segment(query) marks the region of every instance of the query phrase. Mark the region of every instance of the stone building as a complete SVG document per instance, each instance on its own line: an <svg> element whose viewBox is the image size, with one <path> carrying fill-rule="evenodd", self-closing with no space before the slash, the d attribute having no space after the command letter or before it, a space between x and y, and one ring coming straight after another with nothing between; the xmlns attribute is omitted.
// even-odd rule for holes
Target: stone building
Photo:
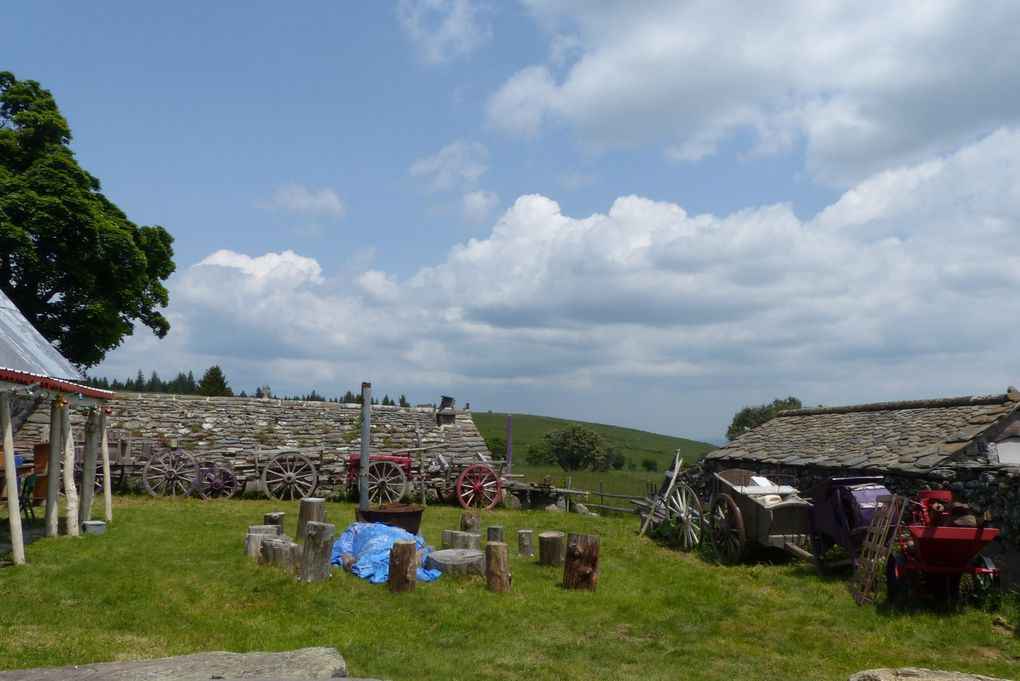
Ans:
<svg viewBox="0 0 1020 681"><path fill-rule="evenodd" d="M951 489L956 497L971 504L976 513L990 512L993 524L1003 529L1000 550L1015 548L1020 537L1020 393L1012 385L1005 394L982 396L868 404L787 411L706 456L700 477L695 471L694 482L705 488L712 471L730 468L746 468L762 473L781 472L799 476L802 490L828 475L853 474L883 475L890 490L910 495L922 488Z"/></svg>

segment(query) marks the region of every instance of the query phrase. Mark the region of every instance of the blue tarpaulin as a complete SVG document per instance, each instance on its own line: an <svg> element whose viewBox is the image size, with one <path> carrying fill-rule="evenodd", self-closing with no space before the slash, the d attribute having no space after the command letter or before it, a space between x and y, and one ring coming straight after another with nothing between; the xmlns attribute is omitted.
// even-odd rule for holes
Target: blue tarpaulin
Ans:
<svg viewBox="0 0 1020 681"><path fill-rule="evenodd" d="M343 567L343 554L350 554L357 560L350 569L352 573L373 583L382 583L388 580L389 561L392 545L397 541L416 541L418 551L424 550L421 554L422 566L431 550L421 536L413 535L402 529L377 523L356 522L347 527L334 544L331 563ZM440 577L440 571L419 566L417 570L417 581L426 582L434 581Z"/></svg>

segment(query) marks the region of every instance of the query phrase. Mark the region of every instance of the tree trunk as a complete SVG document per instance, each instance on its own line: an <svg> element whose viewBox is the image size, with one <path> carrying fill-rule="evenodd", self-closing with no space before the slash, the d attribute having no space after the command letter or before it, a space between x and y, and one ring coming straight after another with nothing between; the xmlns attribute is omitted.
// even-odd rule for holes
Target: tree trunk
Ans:
<svg viewBox="0 0 1020 681"><path fill-rule="evenodd" d="M533 539L533 534L532 530L522 529L518 533L519 556L534 556Z"/></svg>
<svg viewBox="0 0 1020 681"><path fill-rule="evenodd" d="M416 583L416 551L417 545L415 541L396 541L392 546L389 565L388 588L393 593L400 593L414 590Z"/></svg>
<svg viewBox="0 0 1020 681"><path fill-rule="evenodd" d="M106 425L106 408L102 407L99 414L100 442L100 447L102 458L103 481L104 519L107 524L111 523L113 519L112 506L112 479L110 467L110 456L108 442L108 435Z"/></svg>
<svg viewBox="0 0 1020 681"><path fill-rule="evenodd" d="M492 542L504 542L504 528L501 526L490 526L487 530L487 541Z"/></svg>
<svg viewBox="0 0 1020 681"><path fill-rule="evenodd" d="M10 406L10 394L5 392L0 395L0 428L2 428L5 485L7 492L10 536L12 549L12 560L15 565L20 565L26 563L17 482L17 476L13 440L13 430ZM30 498L27 503L32 503Z"/></svg>
<svg viewBox="0 0 1020 681"><path fill-rule="evenodd" d="M59 518L58 499L60 486L61 462L63 451L63 430L61 423L63 414L62 409L62 400L59 396L53 400L51 405L47 476L47 488L45 512L46 537L56 537L59 533Z"/></svg>
<svg viewBox="0 0 1020 681"><path fill-rule="evenodd" d="M78 494L74 484L74 448L73 435L70 428L70 409L65 405L62 410L62 428L65 434L64 447L63 474L64 489L66 504L65 508L67 532L68 536L76 537L80 536L80 529L78 516L79 504Z"/></svg>
<svg viewBox="0 0 1020 681"><path fill-rule="evenodd" d="M510 592L512 575L509 570L507 545L502 542L489 541L485 547L487 587L490 591L499 592Z"/></svg>
<svg viewBox="0 0 1020 681"><path fill-rule="evenodd" d="M539 564L546 566L558 566L564 564L564 533L560 532L545 532L539 534Z"/></svg>
<svg viewBox="0 0 1020 681"><path fill-rule="evenodd" d="M480 533L480 520L479 516L472 513L465 513L461 515L460 532Z"/></svg>
<svg viewBox="0 0 1020 681"><path fill-rule="evenodd" d="M475 533L465 532L455 532L452 536L452 548L463 549L469 549L478 550L480 547L480 535Z"/></svg>
<svg viewBox="0 0 1020 681"><path fill-rule="evenodd" d="M82 523L92 519L96 472L99 444L98 407L89 410L85 426L84 452L82 465L83 469L81 488L81 498L79 512L79 522Z"/></svg>
<svg viewBox="0 0 1020 681"><path fill-rule="evenodd" d="M305 527L304 546L300 567L299 578L305 582L323 581L329 578L331 569L330 564L335 529L334 525L313 521L308 521Z"/></svg>
<svg viewBox="0 0 1020 681"><path fill-rule="evenodd" d="M326 515L325 498L301 498L296 534L295 537L298 542L304 542L307 524L311 522L324 523Z"/></svg>
<svg viewBox="0 0 1020 681"><path fill-rule="evenodd" d="M568 536L566 556L564 567L564 587L568 589L584 589L595 591L598 583L599 569L600 539L598 535L590 534L572 534Z"/></svg>
<svg viewBox="0 0 1020 681"><path fill-rule="evenodd" d="M285 512L273 512L264 514L263 523L265 525L275 525L280 527L280 533L283 534Z"/></svg>

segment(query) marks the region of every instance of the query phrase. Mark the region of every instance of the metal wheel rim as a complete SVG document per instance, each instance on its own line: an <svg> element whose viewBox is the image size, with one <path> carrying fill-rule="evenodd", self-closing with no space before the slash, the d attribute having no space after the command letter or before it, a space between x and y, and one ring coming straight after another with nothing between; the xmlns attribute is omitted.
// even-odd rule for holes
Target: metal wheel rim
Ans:
<svg viewBox="0 0 1020 681"><path fill-rule="evenodd" d="M665 510L667 521L671 523L675 528L673 535L679 548L684 551L691 551L700 545L703 533L703 520L700 502L695 492L687 485L682 483L675 486L665 501Z"/></svg>
<svg viewBox="0 0 1020 681"><path fill-rule="evenodd" d="M225 464L217 464L203 472L202 481L199 490L200 495L203 499L220 498L231 498L236 494L238 487L237 478L232 468Z"/></svg>
<svg viewBox="0 0 1020 681"><path fill-rule="evenodd" d="M178 450L164 449L153 454L145 463L142 473L142 481L144 489L152 496L189 496L195 489L199 476L199 468L197 460L188 450Z"/></svg>
<svg viewBox="0 0 1020 681"><path fill-rule="evenodd" d="M369 500L375 504L385 504L397 501L403 497L407 486L407 477L403 470L394 462L382 460L370 463L367 473L369 488Z"/></svg>
<svg viewBox="0 0 1020 681"><path fill-rule="evenodd" d="M462 507L468 510L490 510L499 502L501 487L500 480L492 468L484 464L475 464L465 469L458 478L455 486L458 499Z"/></svg>
<svg viewBox="0 0 1020 681"><path fill-rule="evenodd" d="M314 464L304 455L297 453L275 455L263 470L261 478L264 489L268 497L283 500L289 500L300 499L312 495L317 487L318 475Z"/></svg>
<svg viewBox="0 0 1020 681"><path fill-rule="evenodd" d="M733 563L738 562L744 550L746 536L741 513L735 502L727 494L719 494L712 498L710 505L710 534L713 547L718 555L724 562Z"/></svg>

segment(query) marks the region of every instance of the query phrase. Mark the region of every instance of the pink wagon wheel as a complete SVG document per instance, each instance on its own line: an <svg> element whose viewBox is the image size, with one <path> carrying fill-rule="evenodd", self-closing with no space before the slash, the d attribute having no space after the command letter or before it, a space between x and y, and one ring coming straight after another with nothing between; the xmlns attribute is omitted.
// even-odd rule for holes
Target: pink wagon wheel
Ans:
<svg viewBox="0 0 1020 681"><path fill-rule="evenodd" d="M239 486L236 475L231 467L225 464L216 464L203 470L198 490L199 494L203 499L222 498L232 498L238 491Z"/></svg>
<svg viewBox="0 0 1020 681"><path fill-rule="evenodd" d="M489 466L481 463L470 466L463 471L458 478L455 487L458 498L462 507L468 510L488 510L493 508L499 501L501 494L501 484L496 472Z"/></svg>

